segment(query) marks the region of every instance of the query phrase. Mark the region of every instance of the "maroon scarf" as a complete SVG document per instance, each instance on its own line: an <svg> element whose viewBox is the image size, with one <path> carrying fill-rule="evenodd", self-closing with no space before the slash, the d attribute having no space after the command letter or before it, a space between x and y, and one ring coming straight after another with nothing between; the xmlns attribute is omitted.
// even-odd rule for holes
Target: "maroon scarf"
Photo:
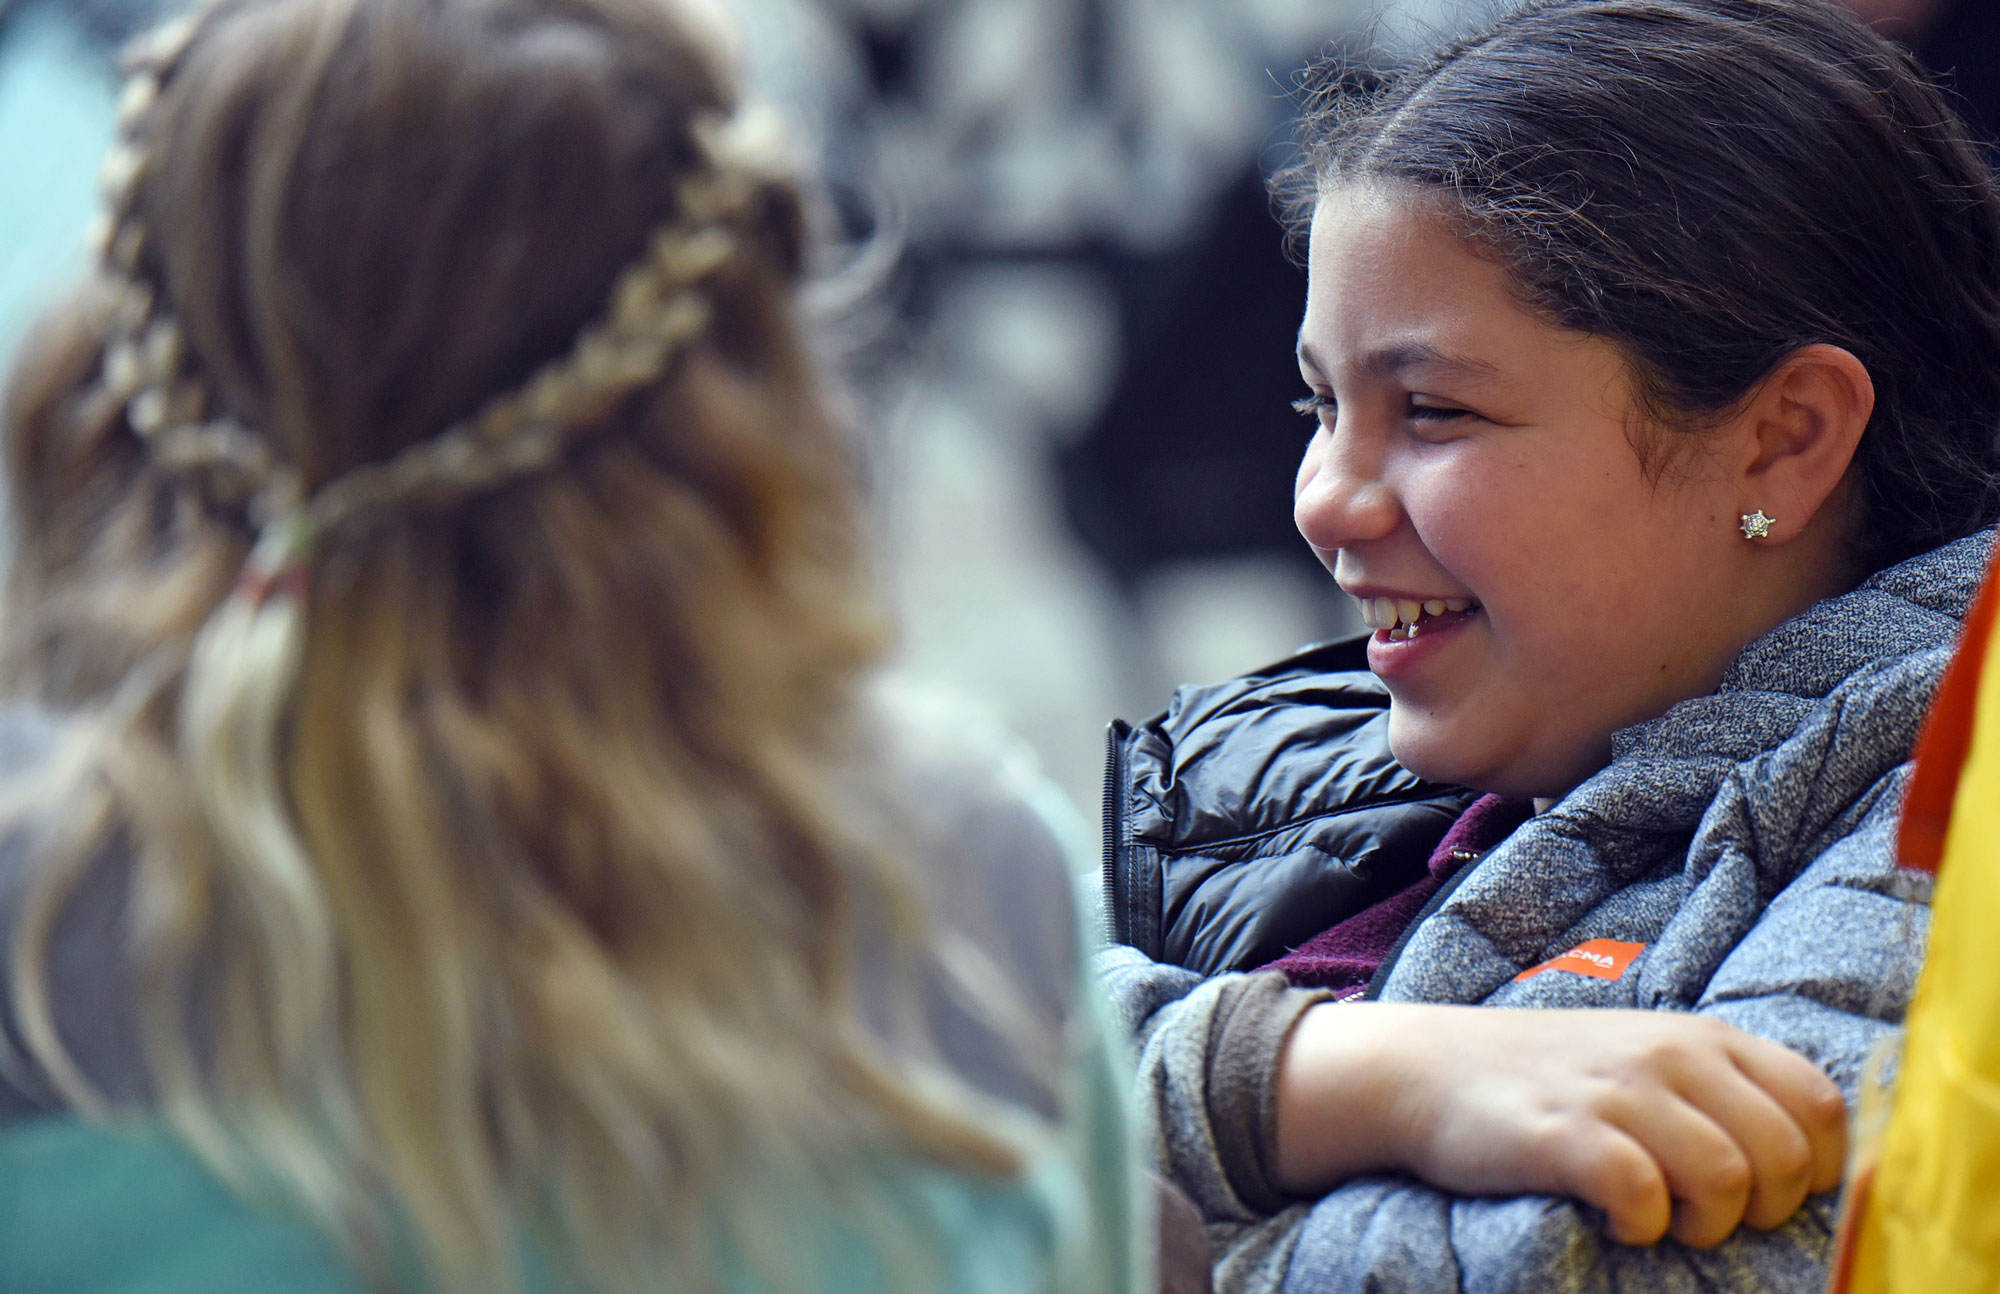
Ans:
<svg viewBox="0 0 2000 1294"><path fill-rule="evenodd" d="M1464 864L1496 846L1532 814L1532 802L1488 795L1475 799L1454 822L1429 859L1426 875L1401 891L1345 919L1264 968L1283 971L1295 986L1335 989L1343 1001L1360 995L1398 940L1432 897Z"/></svg>

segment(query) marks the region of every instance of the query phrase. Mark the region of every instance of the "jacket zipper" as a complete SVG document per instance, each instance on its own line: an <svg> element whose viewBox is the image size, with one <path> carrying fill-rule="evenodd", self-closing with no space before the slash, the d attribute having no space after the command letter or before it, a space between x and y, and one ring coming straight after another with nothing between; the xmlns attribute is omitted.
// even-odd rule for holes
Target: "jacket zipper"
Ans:
<svg viewBox="0 0 2000 1294"><path fill-rule="evenodd" d="M1406 926L1372 976L1366 988L1357 1000L1370 1001L1378 999L1389 975L1403 953L1407 943L1421 924L1437 910L1476 868L1484 853L1467 860L1445 881L1415 917Z"/></svg>
<svg viewBox="0 0 2000 1294"><path fill-rule="evenodd" d="M1119 827L1123 817L1118 811L1118 796L1123 781L1122 754L1123 742L1130 729L1122 719L1113 719L1107 729L1107 751L1104 780L1102 839L1102 871L1104 935L1112 943L1128 942L1129 916L1124 912L1118 874Z"/></svg>

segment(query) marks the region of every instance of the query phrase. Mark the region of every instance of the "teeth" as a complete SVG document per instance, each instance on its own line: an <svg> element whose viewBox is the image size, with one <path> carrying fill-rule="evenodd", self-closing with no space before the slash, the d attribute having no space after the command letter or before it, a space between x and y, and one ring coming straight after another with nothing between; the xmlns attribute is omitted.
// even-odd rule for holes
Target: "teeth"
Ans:
<svg viewBox="0 0 2000 1294"><path fill-rule="evenodd" d="M1392 639L1402 641L1415 636L1424 617L1468 611L1474 604L1470 599L1456 598L1418 600L1376 597L1357 599L1361 619L1368 628L1376 630L1388 629Z"/></svg>

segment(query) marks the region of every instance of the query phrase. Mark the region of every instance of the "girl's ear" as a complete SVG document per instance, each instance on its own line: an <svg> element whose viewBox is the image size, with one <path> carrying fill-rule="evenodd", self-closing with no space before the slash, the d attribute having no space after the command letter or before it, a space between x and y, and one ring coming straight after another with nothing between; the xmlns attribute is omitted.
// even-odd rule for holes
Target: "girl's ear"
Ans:
<svg viewBox="0 0 2000 1294"><path fill-rule="evenodd" d="M1780 545L1845 518L1819 517L1849 469L1875 406L1874 384L1866 366L1848 350L1829 344L1813 344L1801 348L1786 358L1759 387L1738 422L1747 433L1740 475L1742 513L1765 512L1774 518L1765 541Z"/></svg>

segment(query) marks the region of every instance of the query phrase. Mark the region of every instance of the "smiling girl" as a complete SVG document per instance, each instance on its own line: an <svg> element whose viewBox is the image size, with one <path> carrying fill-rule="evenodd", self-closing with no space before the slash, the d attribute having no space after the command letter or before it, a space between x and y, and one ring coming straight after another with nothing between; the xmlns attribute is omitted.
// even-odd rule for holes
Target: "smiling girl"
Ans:
<svg viewBox="0 0 2000 1294"><path fill-rule="evenodd" d="M1114 740L1106 879L1119 948L1104 957L1106 978L1142 1040L1142 1082L1169 1168L1207 1215L1221 1289L1590 1289L1685 1281L1727 1289L1810 1289L1823 1279L1844 1108L1874 1044L1894 1032L1922 949L1923 906L1894 870L1890 839L1911 743L1986 557L2000 497L2000 197L1982 155L1904 55L1818 0L1543 0L1442 51L1368 100L1329 88L1307 119L1302 175L1310 286L1297 349L1313 426L1293 499L1298 529L1373 629L1364 644L1333 644L1234 683L1183 692L1165 715Z"/></svg>

